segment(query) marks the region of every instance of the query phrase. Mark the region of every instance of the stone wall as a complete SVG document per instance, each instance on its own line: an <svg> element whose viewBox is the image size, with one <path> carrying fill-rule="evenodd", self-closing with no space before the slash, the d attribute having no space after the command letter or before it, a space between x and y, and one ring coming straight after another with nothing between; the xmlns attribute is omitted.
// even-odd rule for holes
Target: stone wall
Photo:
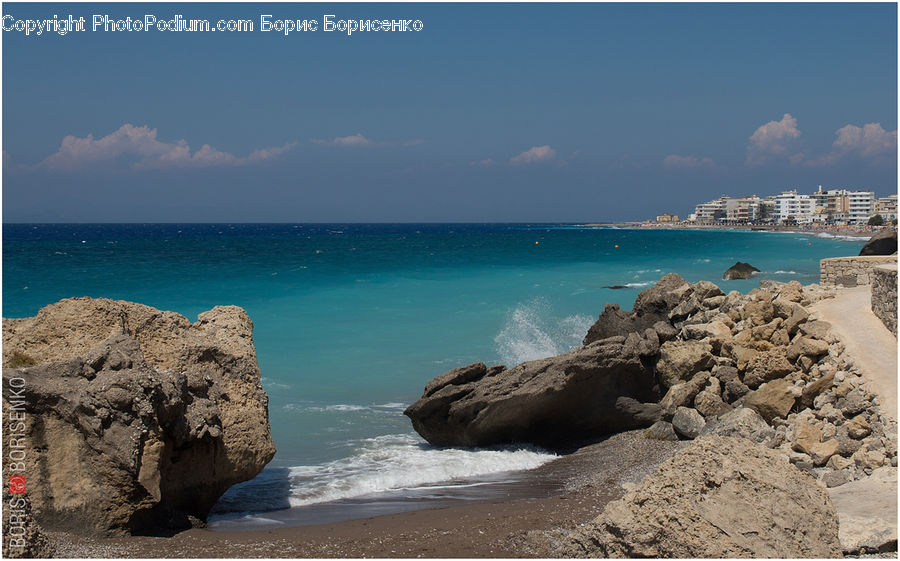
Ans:
<svg viewBox="0 0 900 561"><path fill-rule="evenodd" d="M824 259L820 261L820 283L824 286L839 286L852 287L871 284L872 271L879 265L892 264L896 266L897 260L896 254L888 256L866 256L844 257Z"/></svg>
<svg viewBox="0 0 900 561"><path fill-rule="evenodd" d="M897 263L887 265L881 265L875 268L870 276L872 283L872 310L893 333L897 336L898 306L898 295L897 291L898 285L898 272Z"/></svg>

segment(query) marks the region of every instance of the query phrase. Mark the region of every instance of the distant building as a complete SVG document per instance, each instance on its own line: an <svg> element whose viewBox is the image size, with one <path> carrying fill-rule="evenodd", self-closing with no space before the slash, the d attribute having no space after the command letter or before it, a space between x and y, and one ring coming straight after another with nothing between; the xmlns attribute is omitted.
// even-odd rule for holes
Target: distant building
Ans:
<svg viewBox="0 0 900 561"><path fill-rule="evenodd" d="M813 222L816 212L816 200L808 195L799 195L796 190L792 190L783 192L774 198L774 220L779 223L788 223L807 224Z"/></svg>
<svg viewBox="0 0 900 561"><path fill-rule="evenodd" d="M679 217L676 213L675 215L667 213L663 213L662 215L656 217L656 222L661 223L672 223L679 222Z"/></svg>
<svg viewBox="0 0 900 561"><path fill-rule="evenodd" d="M879 199L874 202L874 206L873 213L879 215L887 222L897 219L898 213L898 195L892 195L888 197Z"/></svg>
<svg viewBox="0 0 900 561"><path fill-rule="evenodd" d="M860 224L865 224L874 213L875 196L873 191L852 191L847 193L848 199L848 218L851 223Z"/></svg>

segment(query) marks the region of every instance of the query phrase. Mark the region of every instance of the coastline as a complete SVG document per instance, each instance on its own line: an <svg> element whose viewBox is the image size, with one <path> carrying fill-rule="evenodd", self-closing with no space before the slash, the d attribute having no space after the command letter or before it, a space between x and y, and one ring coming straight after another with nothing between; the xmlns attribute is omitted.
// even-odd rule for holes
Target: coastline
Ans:
<svg viewBox="0 0 900 561"><path fill-rule="evenodd" d="M673 224L649 222L622 222L620 223L588 223L583 225L590 227L612 227L624 229L681 230L732 231L745 231L800 234L823 234L836 237L849 237L868 240L873 234L886 229L896 229L892 226L823 226L815 225L801 226L765 225L703 225Z"/></svg>
<svg viewBox="0 0 900 561"><path fill-rule="evenodd" d="M361 558L459 557L468 558L548 557L554 536L563 536L576 526L593 518L607 504L625 494L624 484L636 484L687 443L655 440L642 437L643 429L614 434L599 442L588 445L523 474L523 487L559 489L550 496L541 498L513 496L505 500L426 509L333 523L262 530L218 531L210 529L193 529L167 537L134 536L103 538L92 538L61 532L46 532L56 549L56 557L81 558L180 558L203 557L246 558Z"/></svg>

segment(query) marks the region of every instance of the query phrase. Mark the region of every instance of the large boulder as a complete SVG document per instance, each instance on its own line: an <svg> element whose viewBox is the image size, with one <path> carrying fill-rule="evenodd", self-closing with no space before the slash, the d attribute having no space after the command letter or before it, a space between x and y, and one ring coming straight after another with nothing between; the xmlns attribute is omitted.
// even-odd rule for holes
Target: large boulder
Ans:
<svg viewBox="0 0 900 561"><path fill-rule="evenodd" d="M732 280L747 279L751 278L754 272L759 272L759 269L747 263L738 261L724 272L723 276L723 280Z"/></svg>
<svg viewBox="0 0 900 561"><path fill-rule="evenodd" d="M252 336L252 324L244 310L233 306L219 307L204 313L193 324L180 315L129 302L84 298L67 299L42 309L35 317L3 320L3 363L34 364L19 368L3 368L4 386L19 388L17 394L4 393L4 410L20 412L27 419L21 441L25 449L23 470L7 462L4 466L4 476L25 475L34 518L45 528L92 533L119 532L151 532L184 527L204 518L222 493L235 483L255 477L275 453L269 428L267 395L262 388ZM11 442L3 442L6 458Z"/></svg>
<svg viewBox="0 0 900 561"><path fill-rule="evenodd" d="M892 255L897 253L898 244L897 239L897 231L893 229L887 229L879 232L872 236L861 249L859 255L862 256Z"/></svg>
<svg viewBox="0 0 900 561"><path fill-rule="evenodd" d="M601 515L569 536L563 557L637 557L718 558L754 557L761 558L841 557L841 545L838 538L838 517L826 491L810 476L794 468L782 454L743 438L702 436L668 460L653 474L619 500L609 503Z"/></svg>
<svg viewBox="0 0 900 561"><path fill-rule="evenodd" d="M587 345L593 342L615 336L626 335L632 332L642 332L660 321L667 322L669 313L694 291L693 286L677 274L671 273L666 275L654 285L640 292L637 297L632 311L627 313L614 304L607 304L603 312L584 338L583 344Z"/></svg>
<svg viewBox="0 0 900 561"><path fill-rule="evenodd" d="M656 352L646 338L633 334L626 338L621 336L598 341L558 356L524 363L510 369L496 368L490 369L479 363L443 375L428 384L423 396L405 411L417 432L430 442L437 445L481 446L507 442L529 442L551 448L559 448L610 433L649 425L659 419L659 407L640 404L659 400L654 390L655 381L647 353Z"/></svg>

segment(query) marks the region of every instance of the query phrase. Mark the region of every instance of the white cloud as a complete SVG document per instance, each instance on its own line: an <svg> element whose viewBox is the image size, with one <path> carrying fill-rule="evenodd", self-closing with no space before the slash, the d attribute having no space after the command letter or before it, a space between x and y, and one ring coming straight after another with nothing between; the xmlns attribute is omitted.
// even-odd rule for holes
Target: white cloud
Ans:
<svg viewBox="0 0 900 561"><path fill-rule="evenodd" d="M333 144L344 146L363 146L371 144L371 141L364 136L360 133L350 136L334 138L332 141Z"/></svg>
<svg viewBox="0 0 900 561"><path fill-rule="evenodd" d="M541 146L535 146L524 152L510 158L509 162L514 165L518 165L535 163L553 161L556 157L556 151L548 145Z"/></svg>
<svg viewBox="0 0 900 561"><path fill-rule="evenodd" d="M746 164L751 165L759 165L771 160L782 159L789 159L793 162L799 161L803 156L797 149L798 139L802 135L797 126L797 120L786 112L780 121L771 121L759 127L750 138L750 143L747 149L747 155Z"/></svg>
<svg viewBox="0 0 900 561"><path fill-rule="evenodd" d="M685 170L712 169L716 167L715 163L712 159L707 157L699 158L692 156L683 156L672 154L664 157L662 164L664 168L674 170Z"/></svg>
<svg viewBox="0 0 900 561"><path fill-rule="evenodd" d="M294 147L298 143L294 142L280 147L256 150L246 157L240 157L216 149L207 144L192 152L186 141L164 142L157 139L157 130L144 126L139 127L126 123L116 131L99 139L90 134L85 137L66 136L57 152L47 157L36 166L52 169L69 170L97 164L127 160L132 167L160 169L169 168L202 167L251 164L272 158Z"/></svg>
<svg viewBox="0 0 900 561"><path fill-rule="evenodd" d="M831 152L825 156L806 162L808 166L817 167L835 164L845 160L878 164L885 164L896 165L897 141L897 131L887 131L878 123L869 123L861 127L849 124L836 131L837 139L833 142Z"/></svg>

